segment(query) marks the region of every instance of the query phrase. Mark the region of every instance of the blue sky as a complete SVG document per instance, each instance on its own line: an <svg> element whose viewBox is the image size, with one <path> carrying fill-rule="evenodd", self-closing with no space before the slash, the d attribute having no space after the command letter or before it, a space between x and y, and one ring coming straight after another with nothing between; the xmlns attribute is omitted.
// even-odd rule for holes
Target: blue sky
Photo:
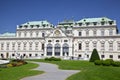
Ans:
<svg viewBox="0 0 120 80"><path fill-rule="evenodd" d="M16 25L19 25L26 22L30 21L47 20L52 23L55 24L66 19L70 19L79 20L83 18L103 17L107 17L117 21L118 27L120 31L120 0L0 0L0 33L11 32L16 32Z"/></svg>

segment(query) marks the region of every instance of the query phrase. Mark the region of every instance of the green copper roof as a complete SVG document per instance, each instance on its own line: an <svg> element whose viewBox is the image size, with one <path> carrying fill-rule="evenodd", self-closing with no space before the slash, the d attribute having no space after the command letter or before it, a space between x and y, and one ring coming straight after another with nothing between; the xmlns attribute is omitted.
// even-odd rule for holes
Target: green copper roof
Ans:
<svg viewBox="0 0 120 80"><path fill-rule="evenodd" d="M0 34L0 37L15 37L15 33L11 33L7 32L7 33Z"/></svg>
<svg viewBox="0 0 120 80"><path fill-rule="evenodd" d="M78 21L77 22L77 23L90 22L96 22L109 21L114 21L106 17L102 17L100 18L84 18Z"/></svg>
<svg viewBox="0 0 120 80"><path fill-rule="evenodd" d="M28 25L37 25L41 26L46 25L50 25L48 26L52 25L52 24L45 20L43 21L33 21L27 22L23 24L21 24L22 26L26 25L30 26Z"/></svg>
<svg viewBox="0 0 120 80"><path fill-rule="evenodd" d="M73 24L74 22L74 20L65 20L61 22L59 22L59 25L64 24L62 25L67 24Z"/></svg>

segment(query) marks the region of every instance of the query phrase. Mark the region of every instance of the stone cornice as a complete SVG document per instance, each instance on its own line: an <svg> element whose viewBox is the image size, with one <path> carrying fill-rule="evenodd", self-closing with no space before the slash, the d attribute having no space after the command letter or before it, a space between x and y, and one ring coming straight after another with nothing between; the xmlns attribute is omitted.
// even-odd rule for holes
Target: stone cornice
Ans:
<svg viewBox="0 0 120 80"><path fill-rule="evenodd" d="M79 29L82 28L80 29L92 28L117 28L116 24L115 26L111 25L113 26L108 25L110 26L87 26L77 27L73 27L73 29Z"/></svg>
<svg viewBox="0 0 120 80"><path fill-rule="evenodd" d="M44 40L46 38L20 38L14 37L16 38L0 38L0 40Z"/></svg>
<svg viewBox="0 0 120 80"><path fill-rule="evenodd" d="M38 29L40 28L37 28L33 29L17 29L17 31L27 31L38 30L50 30L51 29L52 30L54 28L42 28Z"/></svg>
<svg viewBox="0 0 120 80"><path fill-rule="evenodd" d="M87 36L83 37L81 36L79 37L74 37L74 39L95 39L99 38L103 39L108 38L112 39L115 38L120 38L120 36L89 36L85 37Z"/></svg>

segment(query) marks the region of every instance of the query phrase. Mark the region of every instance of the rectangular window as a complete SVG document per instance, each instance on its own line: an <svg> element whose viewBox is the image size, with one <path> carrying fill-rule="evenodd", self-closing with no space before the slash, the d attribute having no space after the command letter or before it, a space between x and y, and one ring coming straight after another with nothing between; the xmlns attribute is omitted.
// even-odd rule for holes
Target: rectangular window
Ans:
<svg viewBox="0 0 120 80"><path fill-rule="evenodd" d="M78 48L79 46L79 50L83 49L82 48L82 44L80 42Z"/></svg>
<svg viewBox="0 0 120 80"><path fill-rule="evenodd" d="M1 50L5 49L4 48L4 44L2 42L1 46Z"/></svg>
<svg viewBox="0 0 120 80"><path fill-rule="evenodd" d="M35 54L36 58L38 55L39 54Z"/></svg>
<svg viewBox="0 0 120 80"><path fill-rule="evenodd" d="M83 35L81 34L83 33L79 32L79 36Z"/></svg>
<svg viewBox="0 0 120 80"><path fill-rule="evenodd" d="M29 46L29 50L32 50L32 43L30 43Z"/></svg>
<svg viewBox="0 0 120 80"><path fill-rule="evenodd" d="M44 44L42 44L42 50L44 50Z"/></svg>
<svg viewBox="0 0 120 80"><path fill-rule="evenodd" d="M109 50L113 50L113 43L109 43Z"/></svg>
<svg viewBox="0 0 120 80"><path fill-rule="evenodd" d="M87 58L89 58L89 55L87 55Z"/></svg>
<svg viewBox="0 0 120 80"><path fill-rule="evenodd" d="M102 60L104 57L105 59L105 55L101 55Z"/></svg>
<svg viewBox="0 0 120 80"><path fill-rule="evenodd" d="M13 43L12 46L12 50L15 50L15 43Z"/></svg>
<svg viewBox="0 0 120 80"><path fill-rule="evenodd" d="M16 54L12 54L13 58L15 55Z"/></svg>
<svg viewBox="0 0 120 80"><path fill-rule="evenodd" d="M89 50L89 43L86 43L86 50Z"/></svg>
<svg viewBox="0 0 120 80"><path fill-rule="evenodd" d="M120 59L120 55L118 55L118 59Z"/></svg>
<svg viewBox="0 0 120 80"><path fill-rule="evenodd" d="M29 54L29 57L32 57L32 54Z"/></svg>
<svg viewBox="0 0 120 80"><path fill-rule="evenodd" d="M9 50L9 42L7 45L7 50Z"/></svg>
<svg viewBox="0 0 120 80"><path fill-rule="evenodd" d="M102 51L106 49L105 48L104 43L101 43L101 49Z"/></svg>
<svg viewBox="0 0 120 80"><path fill-rule="evenodd" d="M20 43L18 43L18 50L20 50Z"/></svg>
<svg viewBox="0 0 120 80"><path fill-rule="evenodd" d="M93 43L93 48L97 48L97 47L96 43Z"/></svg>
<svg viewBox="0 0 120 80"><path fill-rule="evenodd" d="M120 43L118 43L118 50L120 50Z"/></svg>
<svg viewBox="0 0 120 80"><path fill-rule="evenodd" d="M38 43L36 43L35 51L36 50L38 50Z"/></svg>
<svg viewBox="0 0 120 80"><path fill-rule="evenodd" d="M24 48L22 49L26 50L26 43L24 43Z"/></svg>
<svg viewBox="0 0 120 80"><path fill-rule="evenodd" d="M113 55L109 55L109 58L113 58Z"/></svg>

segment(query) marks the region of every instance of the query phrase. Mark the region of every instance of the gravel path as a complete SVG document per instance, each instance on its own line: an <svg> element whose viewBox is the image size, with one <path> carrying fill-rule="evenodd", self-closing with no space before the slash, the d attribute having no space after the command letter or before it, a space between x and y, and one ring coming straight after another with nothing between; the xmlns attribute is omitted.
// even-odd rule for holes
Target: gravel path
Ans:
<svg viewBox="0 0 120 80"><path fill-rule="evenodd" d="M38 70L46 72L44 73L39 75L28 77L21 79L22 80L64 80L68 77L76 73L81 72L78 70L62 70L58 69L58 66L54 64L47 63L37 62L33 62L38 64L41 65L37 68L33 70Z"/></svg>

